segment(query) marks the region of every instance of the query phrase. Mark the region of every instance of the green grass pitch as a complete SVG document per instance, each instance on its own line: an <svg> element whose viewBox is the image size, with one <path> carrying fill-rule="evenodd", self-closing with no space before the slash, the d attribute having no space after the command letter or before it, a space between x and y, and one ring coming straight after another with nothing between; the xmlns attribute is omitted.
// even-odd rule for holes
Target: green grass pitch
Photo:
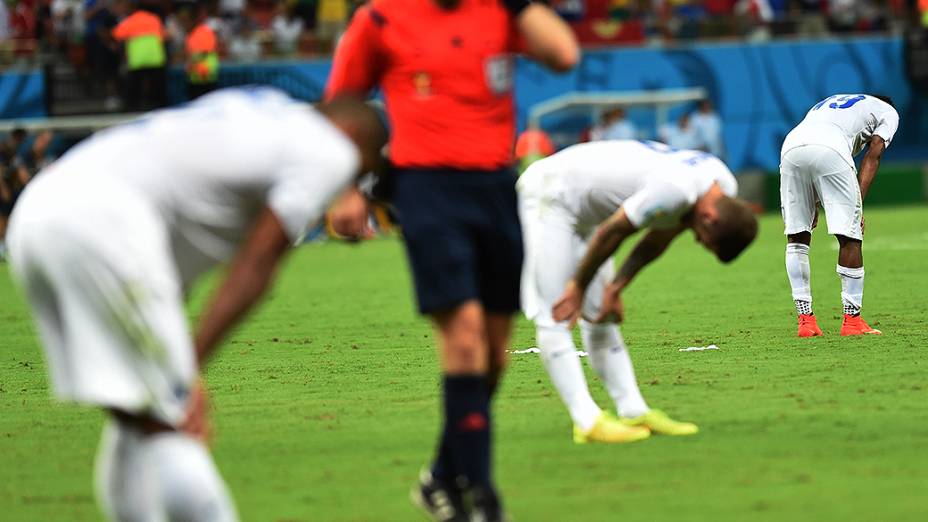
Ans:
<svg viewBox="0 0 928 522"><path fill-rule="evenodd" d="M703 432L694 438L659 438L624 446L574 446L569 420L536 355L516 355L495 406L495 458L498 482L515 521L745 521L928 520L928 305L928 206L870 210L867 215L865 318L885 332L883 337L840 339L840 302L834 242L821 228L813 240L812 265L816 310L826 338L794 339L795 320L783 265L784 242L778 215L763 216L759 241L732 266L721 266L687 236L679 239L664 258L645 270L626 295L626 336L644 393L651 405L700 424ZM207 379L214 398L215 456L245 521L419 521L406 496L420 466L430 458L439 427L438 374L429 325L415 316L401 244L394 240L378 240L359 246L327 244L302 247L289 261L274 292L209 365ZM0 519L7 521L99 521L91 483L92 464L103 416L92 409L54 404L49 398L45 366L25 307L5 273L0 276ZM516 348L534 346L531 325L520 320L513 340ZM718 344L720 351L680 353L679 347ZM606 406L606 394L588 371L597 401ZM200 288L190 311L195 315L208 288Z"/></svg>

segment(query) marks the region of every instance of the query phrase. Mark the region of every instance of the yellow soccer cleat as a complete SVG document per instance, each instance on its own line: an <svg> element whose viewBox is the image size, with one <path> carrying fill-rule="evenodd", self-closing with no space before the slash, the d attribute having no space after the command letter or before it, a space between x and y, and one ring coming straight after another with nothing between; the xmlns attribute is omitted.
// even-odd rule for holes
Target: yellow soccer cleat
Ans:
<svg viewBox="0 0 928 522"><path fill-rule="evenodd" d="M575 425L573 434L575 443L580 444L584 444L590 442L613 443L622 443L633 442L646 439L650 436L650 430L645 427L625 425L617 419L603 412L596 420L592 428L585 432Z"/></svg>
<svg viewBox="0 0 928 522"><path fill-rule="evenodd" d="M689 422L682 422L671 419L667 414L660 410L653 409L640 416L632 418L620 418L619 421L628 426L638 426L645 427L655 434L676 436L691 435L698 433L699 429L697 425Z"/></svg>

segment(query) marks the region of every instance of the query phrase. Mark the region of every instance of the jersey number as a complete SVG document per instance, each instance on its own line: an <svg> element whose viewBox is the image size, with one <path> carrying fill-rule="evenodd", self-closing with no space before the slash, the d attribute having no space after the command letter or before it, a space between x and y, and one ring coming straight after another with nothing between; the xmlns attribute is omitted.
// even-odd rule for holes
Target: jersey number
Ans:
<svg viewBox="0 0 928 522"><path fill-rule="evenodd" d="M861 100L865 99L865 95L848 95L839 97L833 96L826 98L814 106L812 110L817 110L831 100L835 100L827 105L832 109L845 109L849 108Z"/></svg>

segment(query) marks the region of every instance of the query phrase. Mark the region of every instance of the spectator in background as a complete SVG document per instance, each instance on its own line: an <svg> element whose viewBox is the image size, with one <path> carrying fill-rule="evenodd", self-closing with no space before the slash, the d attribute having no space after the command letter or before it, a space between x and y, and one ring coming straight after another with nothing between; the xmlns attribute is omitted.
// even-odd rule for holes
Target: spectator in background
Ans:
<svg viewBox="0 0 928 522"><path fill-rule="evenodd" d="M796 0L796 11L798 11L798 21L796 29L797 34L802 37L810 37L817 38L827 36L828 32L825 21L824 10L824 0Z"/></svg>
<svg viewBox="0 0 928 522"><path fill-rule="evenodd" d="M738 16L742 35L749 41L755 42L766 41L771 38L770 24L773 22L774 14L770 4L768 0L739 0L735 5L735 14Z"/></svg>
<svg viewBox="0 0 928 522"><path fill-rule="evenodd" d="M50 4L53 26L53 31L56 37L62 46L66 45L73 42L79 42L83 36L85 28L84 4L83 0L51 0Z"/></svg>
<svg viewBox="0 0 928 522"><path fill-rule="evenodd" d="M220 63L219 64L218 43L216 34L207 22L206 11L202 4L183 8L178 14L178 22L187 34L185 42L185 68L187 76L187 91L188 99L193 100L217 88Z"/></svg>
<svg viewBox="0 0 928 522"><path fill-rule="evenodd" d="M555 152L555 147L549 136L542 129L529 127L518 136L515 147L515 152L514 156L517 162L519 174L523 173L531 164L538 160L548 156Z"/></svg>
<svg viewBox="0 0 928 522"><path fill-rule="evenodd" d="M117 19L111 8L111 0L86 0L84 7L85 26L84 41L86 59L92 76L95 82L102 84L104 92L104 108L109 111L114 111L119 109L121 105L118 94L119 86L118 78L119 60L118 45L111 34L117 23Z"/></svg>
<svg viewBox="0 0 928 522"><path fill-rule="evenodd" d="M295 6L287 1L280 1L277 6L278 12L271 24L275 53L286 56L292 56L296 54L298 49L300 38L304 28L304 23L302 19L296 15Z"/></svg>
<svg viewBox="0 0 928 522"><path fill-rule="evenodd" d="M625 109L621 107L616 107L604 113L599 140L637 139L637 130L635 125L627 117Z"/></svg>
<svg viewBox="0 0 928 522"><path fill-rule="evenodd" d="M7 2L4 0L0 2L0 42L4 42L11 38L12 33L10 21L10 14L6 4Z"/></svg>
<svg viewBox="0 0 928 522"><path fill-rule="evenodd" d="M695 130L698 138L699 144L698 148L706 151L720 158L724 158L724 145L722 133L722 123L710 100L703 100L699 105L697 111L691 116L691 125Z"/></svg>
<svg viewBox="0 0 928 522"><path fill-rule="evenodd" d="M247 0L218 0L218 12L220 17L231 27L236 27L243 16L247 5Z"/></svg>
<svg viewBox="0 0 928 522"><path fill-rule="evenodd" d="M238 62L254 62L260 60L262 53L262 47L260 35L255 30L256 23L247 16L240 19L238 28L234 31L228 46L228 57L232 60Z"/></svg>
<svg viewBox="0 0 928 522"><path fill-rule="evenodd" d="M348 20L349 8L347 0L319 0L319 4L317 16L316 36L320 43L323 50L333 50L336 42L344 31Z"/></svg>
<svg viewBox="0 0 928 522"><path fill-rule="evenodd" d="M131 9L131 14L123 19L111 32L115 40L123 42L128 72L126 83L126 104L128 109L134 111L143 111L162 107L167 104L166 87L166 69L167 65L164 41L165 30L161 19L151 12L140 7L127 7L128 2L124 0L116 0L120 11L125 12Z"/></svg>
<svg viewBox="0 0 928 522"><path fill-rule="evenodd" d="M662 126L658 131L659 139L671 147L680 150L698 149L702 145L698 134L696 128L692 125L690 113L684 113L676 123L669 123Z"/></svg>
<svg viewBox="0 0 928 522"><path fill-rule="evenodd" d="M294 12L303 22L305 30L310 31L315 31L318 12L318 0L291 0L293 3Z"/></svg>
<svg viewBox="0 0 928 522"><path fill-rule="evenodd" d="M5 236L8 219L21 192L30 179L29 171L24 167L20 154L25 145L27 135L25 129L14 129L0 144L0 260L5 259Z"/></svg>

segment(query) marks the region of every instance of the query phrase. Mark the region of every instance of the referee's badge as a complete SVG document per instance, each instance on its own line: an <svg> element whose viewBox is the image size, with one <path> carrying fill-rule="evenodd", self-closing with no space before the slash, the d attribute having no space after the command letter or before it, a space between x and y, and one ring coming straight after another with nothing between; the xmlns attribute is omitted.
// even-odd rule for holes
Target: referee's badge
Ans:
<svg viewBox="0 0 928 522"><path fill-rule="evenodd" d="M417 95L425 97L432 95L431 77L427 72L418 72L414 74L413 81Z"/></svg>
<svg viewBox="0 0 928 522"><path fill-rule="evenodd" d="M513 66L514 62L511 55L506 54L491 57L486 60L485 65L485 73L488 88L495 94L499 95L507 93L511 91L513 82Z"/></svg>

